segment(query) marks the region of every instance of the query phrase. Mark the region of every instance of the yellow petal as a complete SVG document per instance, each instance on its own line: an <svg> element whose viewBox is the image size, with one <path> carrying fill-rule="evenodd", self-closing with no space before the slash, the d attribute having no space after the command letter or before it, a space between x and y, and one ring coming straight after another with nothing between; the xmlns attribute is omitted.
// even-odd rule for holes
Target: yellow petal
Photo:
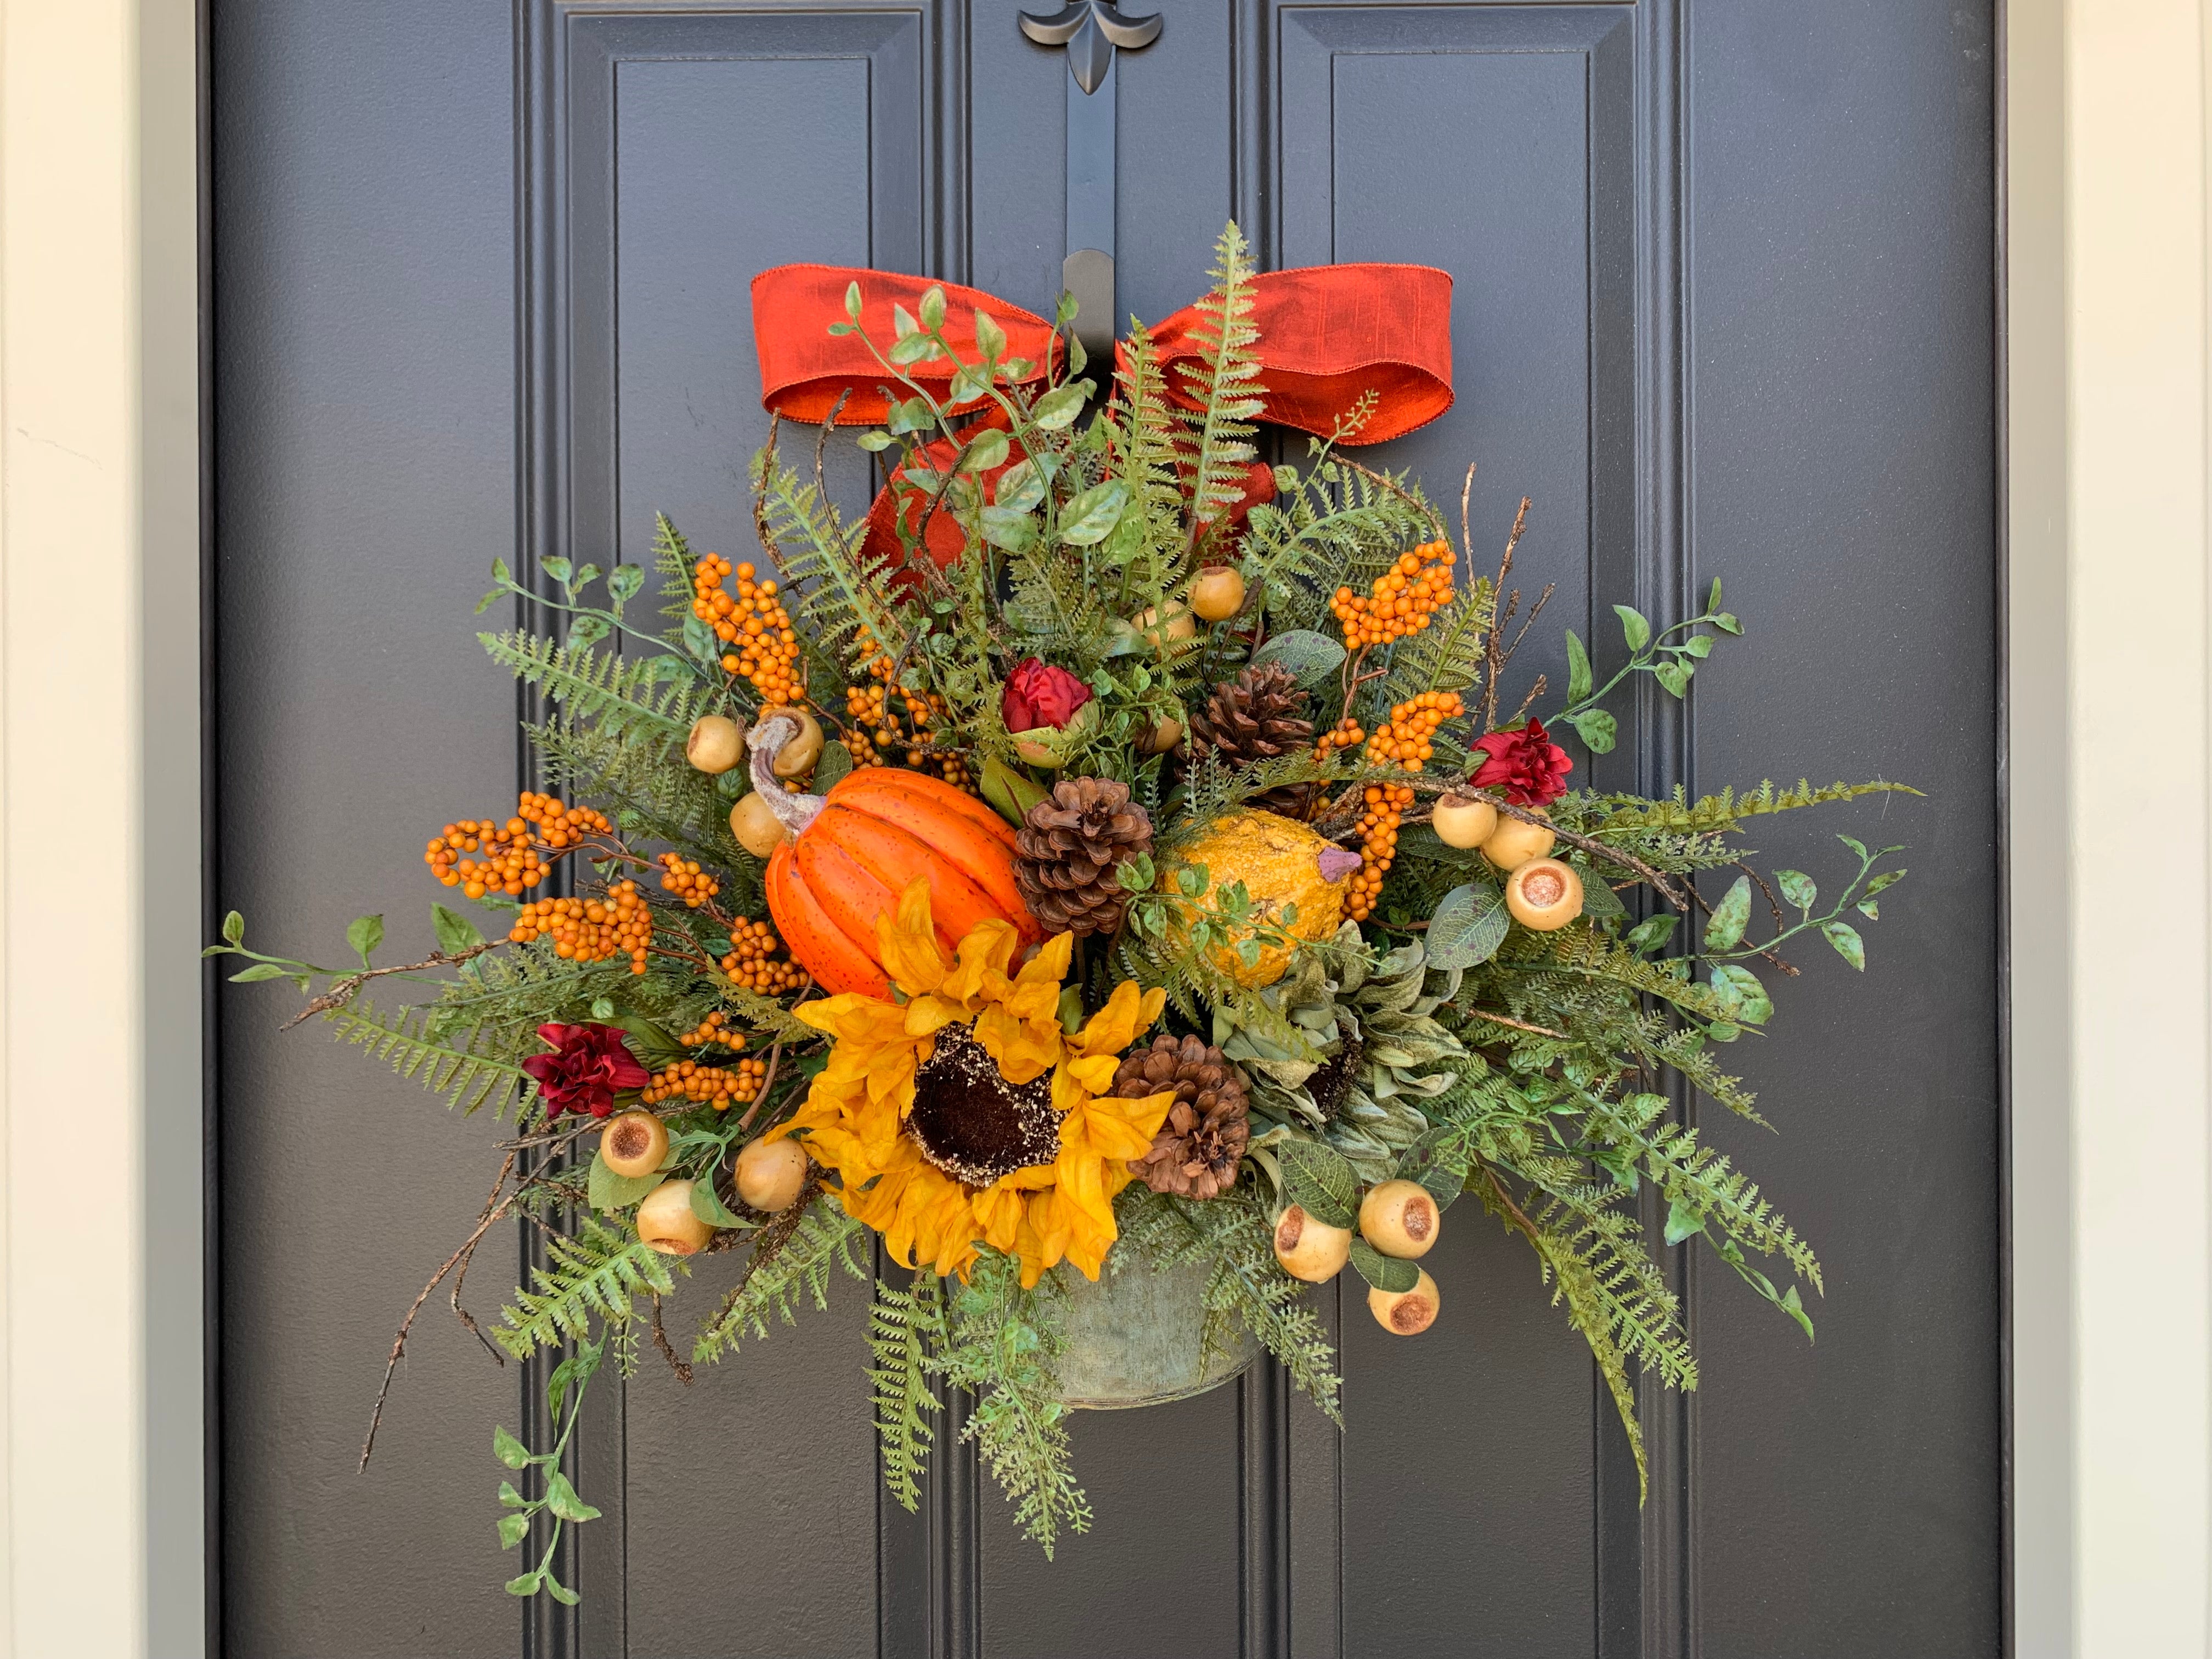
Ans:
<svg viewBox="0 0 2212 1659"><path fill-rule="evenodd" d="M978 1016L973 1030L977 1042L989 1053L1007 1081L1018 1086L1036 1079L1060 1060L1061 1046L1057 1024L1041 1027L1035 1023L1016 1020L1000 1007L991 1006Z"/></svg>
<svg viewBox="0 0 2212 1659"><path fill-rule="evenodd" d="M968 1011L957 1002L943 994L927 994L918 996L904 1008L903 1031L909 1037L928 1036L946 1025L966 1018Z"/></svg>
<svg viewBox="0 0 2212 1659"><path fill-rule="evenodd" d="M895 917L878 915L876 923L879 959L890 979L910 997L939 989L948 965L936 941L930 908L927 878L917 878L902 894Z"/></svg>
<svg viewBox="0 0 2212 1659"><path fill-rule="evenodd" d="M1049 983L1056 988L1066 977L1072 958L1074 935L1071 933L1061 933L1046 942L1031 959L1022 967L1015 977L1022 984Z"/></svg>
<svg viewBox="0 0 2212 1659"><path fill-rule="evenodd" d="M1155 1021L1164 1004L1165 990L1157 988L1150 992L1140 992L1133 981L1118 983L1104 1007L1091 1018L1069 1045L1088 1055L1117 1054L1130 1045L1138 1033Z"/></svg>
<svg viewBox="0 0 2212 1659"><path fill-rule="evenodd" d="M958 943L957 963L939 989L945 995L958 1000L971 1012L985 1001L1004 994L1006 971L1018 945L1018 933L1009 921L994 918L978 924Z"/></svg>

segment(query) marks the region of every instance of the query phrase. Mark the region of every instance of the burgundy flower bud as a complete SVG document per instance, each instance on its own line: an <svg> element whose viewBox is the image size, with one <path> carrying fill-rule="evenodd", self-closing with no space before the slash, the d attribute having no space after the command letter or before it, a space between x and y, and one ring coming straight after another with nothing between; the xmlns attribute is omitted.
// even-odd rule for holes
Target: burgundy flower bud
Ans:
<svg viewBox="0 0 2212 1659"><path fill-rule="evenodd" d="M1001 716L1010 734L1044 728L1060 729L1066 726L1093 696L1089 687L1071 672L1033 657L1018 663L1009 677L1001 700Z"/></svg>
<svg viewBox="0 0 2212 1659"><path fill-rule="evenodd" d="M617 1027L592 1024L573 1025L549 1023L538 1026L538 1035L555 1052L524 1058L521 1067L538 1081L549 1119L568 1110L604 1118L612 1112L617 1091L645 1089L651 1075L627 1048L623 1032Z"/></svg>
<svg viewBox="0 0 2212 1659"><path fill-rule="evenodd" d="M1521 730L1491 732L1474 746L1486 756L1470 781L1476 788L1499 788L1510 804L1533 807L1546 805L1566 793L1566 776L1574 764L1564 750L1549 740L1542 723L1533 719Z"/></svg>

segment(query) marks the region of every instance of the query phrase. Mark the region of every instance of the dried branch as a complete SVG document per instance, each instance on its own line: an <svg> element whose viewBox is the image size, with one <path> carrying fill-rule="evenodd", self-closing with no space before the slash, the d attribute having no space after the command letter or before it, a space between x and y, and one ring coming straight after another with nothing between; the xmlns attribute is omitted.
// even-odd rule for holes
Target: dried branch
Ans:
<svg viewBox="0 0 2212 1659"><path fill-rule="evenodd" d="M692 1366L680 1358L671 1344L664 1328L661 1296L656 1292L651 1296L652 1312L651 1330L654 1344L682 1384L688 1388L695 1381Z"/></svg>
<svg viewBox="0 0 2212 1659"><path fill-rule="evenodd" d="M364 969L334 981L328 991L313 999L280 1029L289 1030L316 1014L329 1012L344 1007L368 981L388 975L414 973L432 969L460 964L504 945L507 939L485 941L457 952L434 951L425 960L409 964Z"/></svg>
<svg viewBox="0 0 2212 1659"><path fill-rule="evenodd" d="M1517 544L1524 531L1532 500L1522 496L1502 556L1492 594L1492 619L1486 638L1486 663L1481 729L1485 733L1495 728L1498 678L1506 654L1500 640L1501 632L1518 605L1518 591L1508 594L1506 586Z"/></svg>

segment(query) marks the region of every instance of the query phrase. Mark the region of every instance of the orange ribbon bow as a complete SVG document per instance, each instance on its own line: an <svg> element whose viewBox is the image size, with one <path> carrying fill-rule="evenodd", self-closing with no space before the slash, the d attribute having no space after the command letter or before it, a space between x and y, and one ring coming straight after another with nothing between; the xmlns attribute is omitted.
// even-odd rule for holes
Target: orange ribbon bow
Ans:
<svg viewBox="0 0 2212 1659"><path fill-rule="evenodd" d="M1324 436L1371 390L1377 402L1361 427L1340 442L1368 445L1399 437L1442 416L1453 404L1449 327L1451 276L1435 267L1351 263L1259 274L1253 279L1251 321L1258 327L1263 420ZM961 359L979 359L974 319L979 307L990 314L1007 337L1002 357L1030 365L1017 384L1042 382L1054 353L1051 322L978 289L909 275L812 264L788 264L762 272L751 284L763 408L794 421L875 425L886 420L900 374L944 402L958 365L943 359L887 370L857 333L829 334L829 319L843 318L848 286L860 285L860 328L872 341L895 339L894 306L918 315L923 294L941 286L946 301L943 334ZM1172 365L1201 360L1208 319L1195 305L1174 313L1151 332L1168 398L1188 410L1203 407ZM871 510L867 550L895 566L903 560L896 473ZM910 489L903 504L910 536L920 525L929 555L941 568L960 554L965 537L945 515L924 514ZM1273 496L1272 474L1258 466L1245 504ZM951 465L955 446L941 439L921 452L936 466ZM983 482L987 499L1004 468L1021 459L1018 445ZM1003 411L992 405L981 423L1006 425ZM969 411L986 402L978 398L957 407Z"/></svg>
<svg viewBox="0 0 2212 1659"><path fill-rule="evenodd" d="M1373 444L1401 436L1442 416L1453 403L1449 333L1450 275L1438 269L1407 264L1343 264L1259 274L1251 285L1267 421L1325 436L1368 390L1377 393L1377 407L1349 443ZM763 408L795 420L820 423L845 394L839 424L879 424L889 414L884 389L894 379L857 335L828 335L828 322L842 318L848 284L861 284L861 328L874 340L894 338L893 306L917 313L923 294L941 286L946 297L945 337L962 356L975 357L973 313L984 308L1006 332L1006 356L1033 365L1025 383L1043 380L1053 329L1048 320L981 290L908 275L811 264L792 264L763 270L751 284ZM1170 399L1187 408L1200 407L1170 364L1200 359L1205 314L1194 305L1172 313L1151 331ZM942 360L908 366L902 373L942 399L957 365Z"/></svg>

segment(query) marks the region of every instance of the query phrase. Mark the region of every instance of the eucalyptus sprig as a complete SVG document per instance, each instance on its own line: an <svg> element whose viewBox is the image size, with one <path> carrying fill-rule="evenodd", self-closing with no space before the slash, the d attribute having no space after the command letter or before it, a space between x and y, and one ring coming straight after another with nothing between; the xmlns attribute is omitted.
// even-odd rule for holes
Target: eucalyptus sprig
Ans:
<svg viewBox="0 0 2212 1659"><path fill-rule="evenodd" d="M1601 685L1595 685L1591 658L1576 632L1568 629L1565 635L1570 675L1567 704L1546 723L1571 726L1594 755L1611 752L1618 738L1617 719L1601 706L1614 690L1635 673L1649 673L1677 700L1686 697L1698 663L1711 653L1717 633L1698 633L1700 627L1737 636L1744 632L1739 618L1721 610L1722 584L1717 577L1711 586L1707 606L1701 614L1656 631L1648 619L1631 606L1616 604L1613 608L1621 623L1629 659Z"/></svg>

